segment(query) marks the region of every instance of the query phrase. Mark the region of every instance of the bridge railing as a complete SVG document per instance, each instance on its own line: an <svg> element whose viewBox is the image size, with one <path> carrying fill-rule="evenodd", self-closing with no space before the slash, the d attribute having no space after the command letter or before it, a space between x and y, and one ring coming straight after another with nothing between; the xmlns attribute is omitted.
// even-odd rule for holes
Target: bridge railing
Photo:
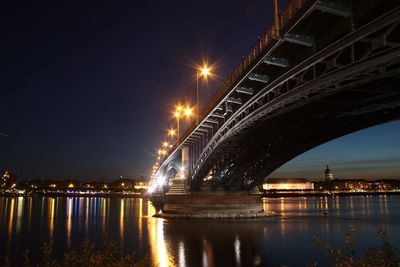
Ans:
<svg viewBox="0 0 400 267"><path fill-rule="evenodd" d="M238 66L229 74L227 78L220 86L210 99L205 107L201 109L199 121L202 121L222 100L230 91L246 74L250 66L256 63L256 60L272 42L280 37L280 33L278 29L284 28L294 15L308 0L288 0L286 6L279 11L279 25L271 24L267 29L259 38ZM180 143L185 140L196 127L197 125L193 121L181 136L179 144Z"/></svg>

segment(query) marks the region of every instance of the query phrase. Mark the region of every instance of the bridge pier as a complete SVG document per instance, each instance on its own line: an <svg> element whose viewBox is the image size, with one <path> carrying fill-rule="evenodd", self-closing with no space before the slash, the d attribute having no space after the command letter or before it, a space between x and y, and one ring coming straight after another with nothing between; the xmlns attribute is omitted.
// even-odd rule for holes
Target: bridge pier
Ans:
<svg viewBox="0 0 400 267"><path fill-rule="evenodd" d="M264 211L261 195L255 194L250 194L247 192L214 192L196 192L184 195L182 194L166 194L164 200L164 205L162 213L156 215L157 217L170 218L254 218L263 217L271 215L268 211Z"/></svg>

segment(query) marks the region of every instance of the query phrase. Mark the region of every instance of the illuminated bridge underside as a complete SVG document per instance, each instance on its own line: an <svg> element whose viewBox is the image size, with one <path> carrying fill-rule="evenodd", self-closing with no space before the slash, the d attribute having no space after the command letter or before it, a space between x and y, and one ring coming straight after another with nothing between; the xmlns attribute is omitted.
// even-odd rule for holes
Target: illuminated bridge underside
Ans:
<svg viewBox="0 0 400 267"><path fill-rule="evenodd" d="M181 144L166 160L163 165L167 165L183 147L188 147L191 155L188 182L191 192L220 189L233 191L250 190L256 185L260 185L265 177L277 168L294 157L316 146L349 133L375 125L400 118L400 26L400 9L397 1L369 1L360 6L359 1L302 1L302 6L280 30L280 37L268 42L264 50L257 55L244 73L208 112L198 126L194 127ZM206 129L207 133L206 137L198 131Z"/></svg>

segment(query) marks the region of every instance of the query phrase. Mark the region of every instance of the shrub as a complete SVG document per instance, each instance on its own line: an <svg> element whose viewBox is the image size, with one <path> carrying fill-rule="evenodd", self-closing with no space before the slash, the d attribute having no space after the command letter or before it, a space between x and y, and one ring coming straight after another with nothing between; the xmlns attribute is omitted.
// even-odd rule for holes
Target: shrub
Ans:
<svg viewBox="0 0 400 267"><path fill-rule="evenodd" d="M325 252L330 259L332 266L339 267L350 267L354 266L367 267L400 267L400 258L398 254L398 249L392 246L388 240L387 235L387 231L379 231L381 242L381 246L368 248L358 253L355 249L355 234L356 230L352 226L350 233L347 233L344 237L344 244L340 247L334 247L327 243L316 238L315 239L317 243ZM309 266L317 266L317 264L315 263Z"/></svg>
<svg viewBox="0 0 400 267"><path fill-rule="evenodd" d="M118 243L115 241L107 240L104 244L104 249L100 250L96 250L94 244L88 240L84 240L79 251L69 249L59 261L53 257L53 241L47 242L41 247L41 260L38 262L32 262L29 250L25 251L23 258L23 266L26 267L42 266L49 267L79 267L83 266L102 267L129 267L133 266L136 267L149 266L150 264L148 257L144 257L143 259L136 261L134 259L135 254L122 255L118 247ZM7 258L3 266L6 267L12 266L12 262Z"/></svg>

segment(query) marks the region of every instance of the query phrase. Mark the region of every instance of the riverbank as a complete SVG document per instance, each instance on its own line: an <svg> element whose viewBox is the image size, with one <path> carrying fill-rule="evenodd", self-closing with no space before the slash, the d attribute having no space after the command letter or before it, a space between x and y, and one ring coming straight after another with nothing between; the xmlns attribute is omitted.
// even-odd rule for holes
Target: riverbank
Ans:
<svg viewBox="0 0 400 267"><path fill-rule="evenodd" d="M141 192L123 191L125 192L102 192L90 191L86 192L82 191L72 192L74 191L62 192L39 192L25 191L22 190L18 191L0 191L0 196L9 197L31 197L35 196L42 197L97 197L120 198L147 198L151 197L148 194ZM381 195L400 195L400 191L357 191L353 192L347 191L328 191L318 192L314 191L290 192L282 192L265 192L259 196L261 197L270 198L293 197L312 197L345 196L365 196L372 195L370 196Z"/></svg>
<svg viewBox="0 0 400 267"><path fill-rule="evenodd" d="M149 196L145 194L138 192L0 192L0 196L9 197L90 197L111 198L148 198Z"/></svg>
<svg viewBox="0 0 400 267"><path fill-rule="evenodd" d="M357 191L353 192L349 191L329 191L319 192L311 191L309 192L266 192L262 194L262 197L270 198L293 197L314 197L337 196L365 196L372 195L370 196L379 195L400 195L400 191Z"/></svg>

